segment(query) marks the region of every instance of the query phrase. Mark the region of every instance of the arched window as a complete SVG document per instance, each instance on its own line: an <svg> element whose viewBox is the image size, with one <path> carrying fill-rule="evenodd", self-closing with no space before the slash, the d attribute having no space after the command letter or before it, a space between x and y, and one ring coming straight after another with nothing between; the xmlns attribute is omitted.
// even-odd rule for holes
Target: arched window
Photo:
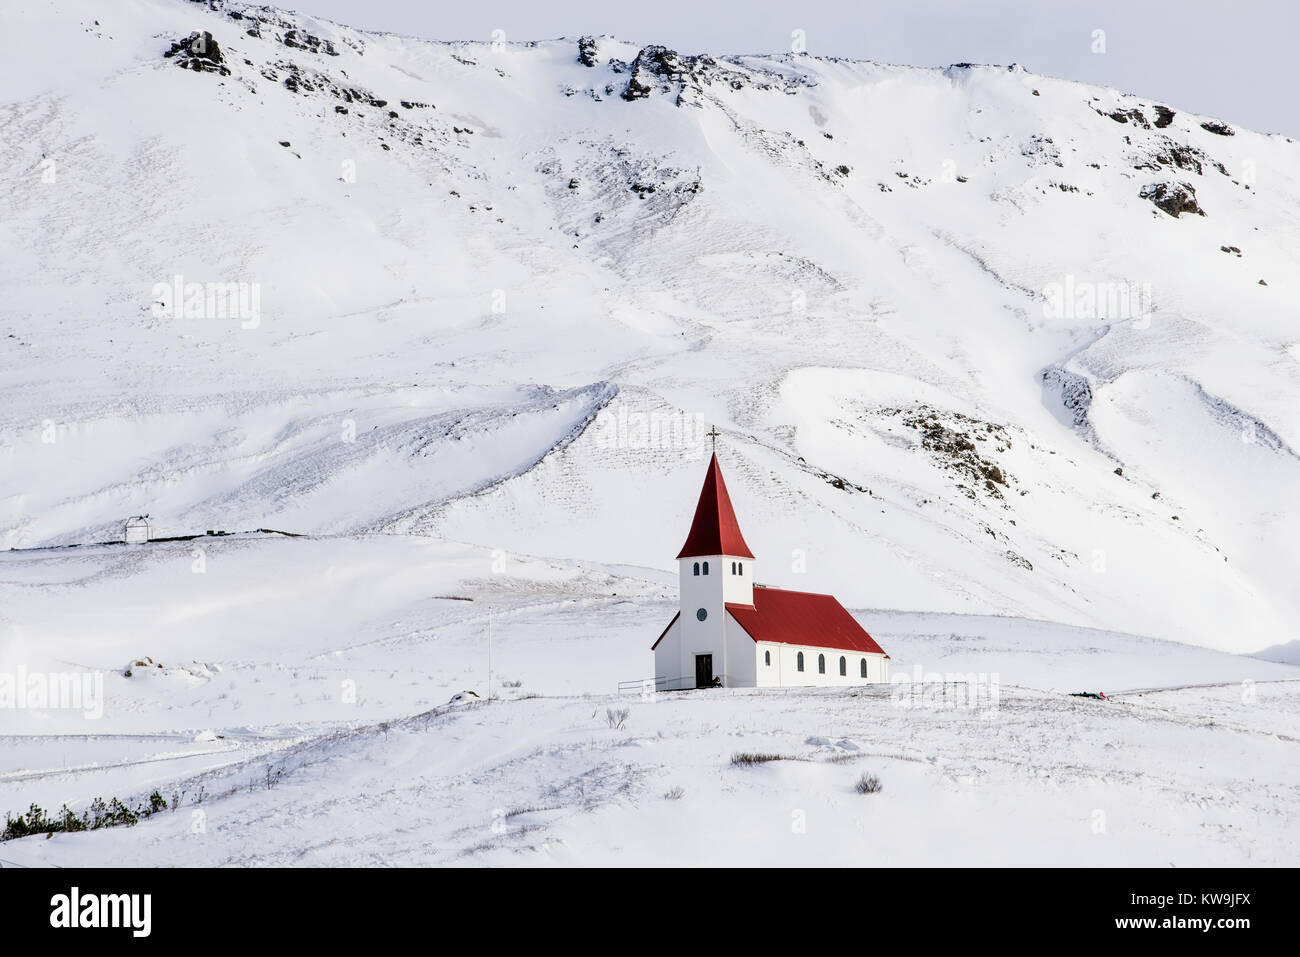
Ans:
<svg viewBox="0 0 1300 957"><path fill-rule="evenodd" d="M695 576L700 576L700 565L699 561L694 563L693 571Z"/></svg>
<svg viewBox="0 0 1300 957"><path fill-rule="evenodd" d="M765 666L771 666L771 660L770 649L765 652Z"/></svg>
<svg viewBox="0 0 1300 957"><path fill-rule="evenodd" d="M825 674L825 658L824 654L819 654L818 661L818 668L820 674Z"/></svg>
<svg viewBox="0 0 1300 957"><path fill-rule="evenodd" d="M739 574L743 576L743 562L739 563L738 562L738 566Z"/></svg>
<svg viewBox="0 0 1300 957"><path fill-rule="evenodd" d="M863 679L868 677L867 662L866 658L862 658L860 665L860 675Z"/></svg>
<svg viewBox="0 0 1300 957"><path fill-rule="evenodd" d="M847 664L845 656L841 656L839 660L839 672L840 676L847 676Z"/></svg>
<svg viewBox="0 0 1300 957"><path fill-rule="evenodd" d="M731 564L731 572L734 576L737 572L737 563L733 561Z"/></svg>
<svg viewBox="0 0 1300 957"><path fill-rule="evenodd" d="M707 576L709 572L709 566L706 560L703 564L703 574Z"/></svg>
<svg viewBox="0 0 1300 957"><path fill-rule="evenodd" d="M800 673L804 671L804 655L802 651L797 654L797 669Z"/></svg>

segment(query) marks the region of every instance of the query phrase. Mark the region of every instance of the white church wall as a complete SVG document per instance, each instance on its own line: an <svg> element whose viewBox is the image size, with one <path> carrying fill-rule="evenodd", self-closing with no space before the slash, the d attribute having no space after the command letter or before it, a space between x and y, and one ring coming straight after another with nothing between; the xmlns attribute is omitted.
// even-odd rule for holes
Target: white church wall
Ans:
<svg viewBox="0 0 1300 957"><path fill-rule="evenodd" d="M857 653L828 648L762 642L756 644L759 687L796 686L826 687L831 686L856 686L887 681L887 661L882 655ZM861 678L860 664L864 657L867 662L867 678ZM846 675L839 674L839 662L842 655L846 659ZM818 671L818 657L825 655L825 674ZM804 671L798 671L798 657L801 652L804 657ZM771 667L764 664L766 651L771 651L772 661Z"/></svg>
<svg viewBox="0 0 1300 957"><path fill-rule="evenodd" d="M690 602L692 610L702 606L713 608L705 603L710 599L719 606L724 603L753 604L753 591L752 578L754 563L750 560L737 559L724 556L709 556L705 557L682 559L679 563L679 577L683 610ZM738 573L731 573L733 563L744 568ZM693 570L698 562L702 574L696 575ZM708 575L703 573L704 563L708 564Z"/></svg>
<svg viewBox="0 0 1300 957"><path fill-rule="evenodd" d="M681 621L679 617L661 638L654 650L656 690L679 690L694 686L693 672L692 670L689 683L677 680L688 674L682 663Z"/></svg>
<svg viewBox="0 0 1300 957"><path fill-rule="evenodd" d="M757 669L753 640L731 615L726 614L727 661L728 687L757 687Z"/></svg>

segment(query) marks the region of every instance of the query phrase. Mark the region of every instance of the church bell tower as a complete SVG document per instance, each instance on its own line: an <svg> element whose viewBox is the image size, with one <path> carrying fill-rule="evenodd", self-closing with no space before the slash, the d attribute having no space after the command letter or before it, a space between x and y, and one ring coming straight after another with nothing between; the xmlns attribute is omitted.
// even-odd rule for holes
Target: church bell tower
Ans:
<svg viewBox="0 0 1300 957"><path fill-rule="evenodd" d="M727 685L726 604L753 606L754 556L742 537L715 451L711 458L688 537L679 554L680 620L686 647L712 649L712 673Z"/></svg>

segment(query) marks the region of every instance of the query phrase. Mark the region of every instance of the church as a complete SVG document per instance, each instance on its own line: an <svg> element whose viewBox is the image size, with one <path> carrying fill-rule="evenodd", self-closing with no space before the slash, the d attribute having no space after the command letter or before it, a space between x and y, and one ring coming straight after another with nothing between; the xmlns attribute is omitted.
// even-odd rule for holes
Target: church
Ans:
<svg viewBox="0 0 1300 957"><path fill-rule="evenodd" d="M754 583L756 562L741 533L715 452L711 458L688 537L679 555L680 609L652 647L655 655L656 691L714 687L846 686L888 681L888 655L833 596L780 589Z"/></svg>

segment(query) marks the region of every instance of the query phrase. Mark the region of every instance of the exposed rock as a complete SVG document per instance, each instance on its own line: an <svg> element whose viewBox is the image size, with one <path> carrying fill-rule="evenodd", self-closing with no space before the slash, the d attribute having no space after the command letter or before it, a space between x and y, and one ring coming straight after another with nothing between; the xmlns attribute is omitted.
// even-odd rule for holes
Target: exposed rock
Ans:
<svg viewBox="0 0 1300 957"><path fill-rule="evenodd" d="M1227 168L1220 162L1211 158L1202 150L1196 147L1180 143L1166 136L1160 136L1155 142L1155 150L1145 155L1145 161L1136 163L1134 168L1143 169L1152 169L1162 165L1174 167L1201 175L1204 171L1204 166L1209 166L1228 176Z"/></svg>
<svg viewBox="0 0 1300 957"><path fill-rule="evenodd" d="M1169 108L1161 105L1157 105L1153 107L1156 112L1156 118L1154 122L1155 128L1162 129L1168 127L1176 114Z"/></svg>
<svg viewBox="0 0 1300 957"><path fill-rule="evenodd" d="M1163 182L1144 186L1139 194L1142 198L1151 200L1158 208L1175 218L1184 213L1192 213L1203 216L1207 215L1197 202L1195 191L1191 185L1186 183L1171 183Z"/></svg>
<svg viewBox="0 0 1300 957"><path fill-rule="evenodd" d="M1107 116L1113 120L1120 123L1127 123L1131 120L1136 125L1146 129L1150 129L1151 125L1144 114L1139 110L1135 108L1126 111L1117 109L1107 114L1098 109L1097 112Z"/></svg>
<svg viewBox="0 0 1300 957"><path fill-rule="evenodd" d="M1241 250L1235 246L1224 245L1220 247L1223 252L1236 255L1239 259L1242 255Z"/></svg>
<svg viewBox="0 0 1300 957"><path fill-rule="evenodd" d="M322 53L332 56L339 55L332 42L328 40L324 40L300 30L296 29L290 29L284 33L281 42L287 47L306 50L313 53Z"/></svg>
<svg viewBox="0 0 1300 957"><path fill-rule="evenodd" d="M201 72L213 72L223 76L228 76L232 73L225 65L225 60L218 43L209 31L200 32L196 31L184 39L173 41L169 49L162 54L166 58L174 58L179 66Z"/></svg>
<svg viewBox="0 0 1300 957"><path fill-rule="evenodd" d="M578 42L578 62L587 67L593 68L597 65L598 47L597 41L592 36L582 36Z"/></svg>
<svg viewBox="0 0 1300 957"><path fill-rule="evenodd" d="M1029 571L1033 571L1033 566L1029 560L1011 550L1007 550L1005 553L1007 560Z"/></svg>
<svg viewBox="0 0 1300 957"><path fill-rule="evenodd" d="M994 498L1003 499L1002 488L1009 488L1011 478L989 456L987 446L991 444L995 452L1002 453L1011 447L1005 428L955 412L942 412L922 406L914 410L884 409L887 415L903 414L903 424L920 432L921 446L932 455L941 467L972 483L974 488L960 481L957 486L968 498L975 499L977 490L982 490Z"/></svg>
<svg viewBox="0 0 1300 957"><path fill-rule="evenodd" d="M1042 373L1042 381L1044 386L1056 392L1064 409L1069 413L1073 425L1078 428L1090 428L1088 415L1093 396L1088 380L1082 376L1053 366Z"/></svg>
<svg viewBox="0 0 1300 957"><path fill-rule="evenodd" d="M1030 160L1031 165L1045 165L1049 163L1058 167L1063 167L1059 152L1051 137L1034 134L1021 148L1021 155Z"/></svg>
<svg viewBox="0 0 1300 957"><path fill-rule="evenodd" d="M622 94L623 100L632 101L647 97L653 89L653 84L657 81L683 81L684 67L677 52L660 45L650 45L641 49L631 65L631 76Z"/></svg>
<svg viewBox="0 0 1300 957"><path fill-rule="evenodd" d="M1226 124L1215 121L1207 121L1200 124L1202 128L1217 135L1226 136L1231 136L1235 135L1235 131Z"/></svg>

